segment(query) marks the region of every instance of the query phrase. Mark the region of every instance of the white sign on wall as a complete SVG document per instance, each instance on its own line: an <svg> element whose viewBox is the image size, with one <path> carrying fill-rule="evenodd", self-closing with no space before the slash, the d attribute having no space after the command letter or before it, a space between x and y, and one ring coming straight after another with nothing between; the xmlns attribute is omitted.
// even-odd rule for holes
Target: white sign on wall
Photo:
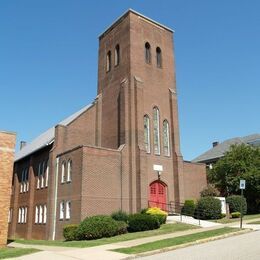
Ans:
<svg viewBox="0 0 260 260"><path fill-rule="evenodd" d="M153 170L156 171L162 172L163 170L163 166L161 165L155 165L154 163L153 168Z"/></svg>

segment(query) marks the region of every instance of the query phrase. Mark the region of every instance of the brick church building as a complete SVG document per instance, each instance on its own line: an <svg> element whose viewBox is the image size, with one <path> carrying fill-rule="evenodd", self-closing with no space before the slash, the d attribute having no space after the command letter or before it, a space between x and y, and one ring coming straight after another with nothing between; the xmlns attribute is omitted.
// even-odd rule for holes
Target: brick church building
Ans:
<svg viewBox="0 0 260 260"><path fill-rule="evenodd" d="M97 96L93 102L46 131L29 144L22 143L21 150L16 154L14 168L13 191L11 199L11 208L13 216L9 226L9 237L21 237L29 239L61 239L63 226L67 224L78 223L87 216L98 214L108 214L120 209L127 212L136 212L150 204L166 208L169 202L182 202L187 198L197 198L202 188L206 186L206 174L204 164L190 163L183 160L180 150L179 131L173 38L172 30L132 10L128 10L104 32L99 37L98 85Z"/></svg>

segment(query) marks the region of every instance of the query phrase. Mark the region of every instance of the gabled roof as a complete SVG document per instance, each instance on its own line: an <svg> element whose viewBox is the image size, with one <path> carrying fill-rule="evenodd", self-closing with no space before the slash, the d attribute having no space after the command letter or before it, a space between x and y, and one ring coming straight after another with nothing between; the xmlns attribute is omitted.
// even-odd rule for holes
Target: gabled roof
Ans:
<svg viewBox="0 0 260 260"><path fill-rule="evenodd" d="M41 149L53 143L55 138L55 126L53 126L33 140L33 141L25 146L15 154L15 161L17 161ZM92 103L84 107L75 113L71 115L62 121L57 124L66 126L68 125L83 113L89 109L93 104Z"/></svg>
<svg viewBox="0 0 260 260"><path fill-rule="evenodd" d="M260 134L253 134L243 137L238 137L230 139L227 140L221 143L220 143L211 149L192 160L192 162L205 162L220 158L220 157L224 156L224 153L228 151L230 146L234 144L242 144L242 143L251 145L256 146L260 144Z"/></svg>

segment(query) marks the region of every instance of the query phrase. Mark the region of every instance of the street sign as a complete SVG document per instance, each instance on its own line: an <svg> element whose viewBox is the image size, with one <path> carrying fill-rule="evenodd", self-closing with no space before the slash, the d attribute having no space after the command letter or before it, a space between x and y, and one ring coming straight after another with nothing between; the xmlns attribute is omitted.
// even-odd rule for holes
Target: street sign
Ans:
<svg viewBox="0 0 260 260"><path fill-rule="evenodd" d="M246 183L246 181L244 180L240 180L240 188L241 190L245 189Z"/></svg>

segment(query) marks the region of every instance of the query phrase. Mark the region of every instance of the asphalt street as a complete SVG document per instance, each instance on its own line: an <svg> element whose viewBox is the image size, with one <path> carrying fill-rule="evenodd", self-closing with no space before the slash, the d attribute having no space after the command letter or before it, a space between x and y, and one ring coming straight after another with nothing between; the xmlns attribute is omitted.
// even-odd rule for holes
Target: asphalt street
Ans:
<svg viewBox="0 0 260 260"><path fill-rule="evenodd" d="M192 246L163 253L141 258L143 260L147 259L152 260L201 260L260 260L260 230L252 232L227 238L206 243Z"/></svg>

